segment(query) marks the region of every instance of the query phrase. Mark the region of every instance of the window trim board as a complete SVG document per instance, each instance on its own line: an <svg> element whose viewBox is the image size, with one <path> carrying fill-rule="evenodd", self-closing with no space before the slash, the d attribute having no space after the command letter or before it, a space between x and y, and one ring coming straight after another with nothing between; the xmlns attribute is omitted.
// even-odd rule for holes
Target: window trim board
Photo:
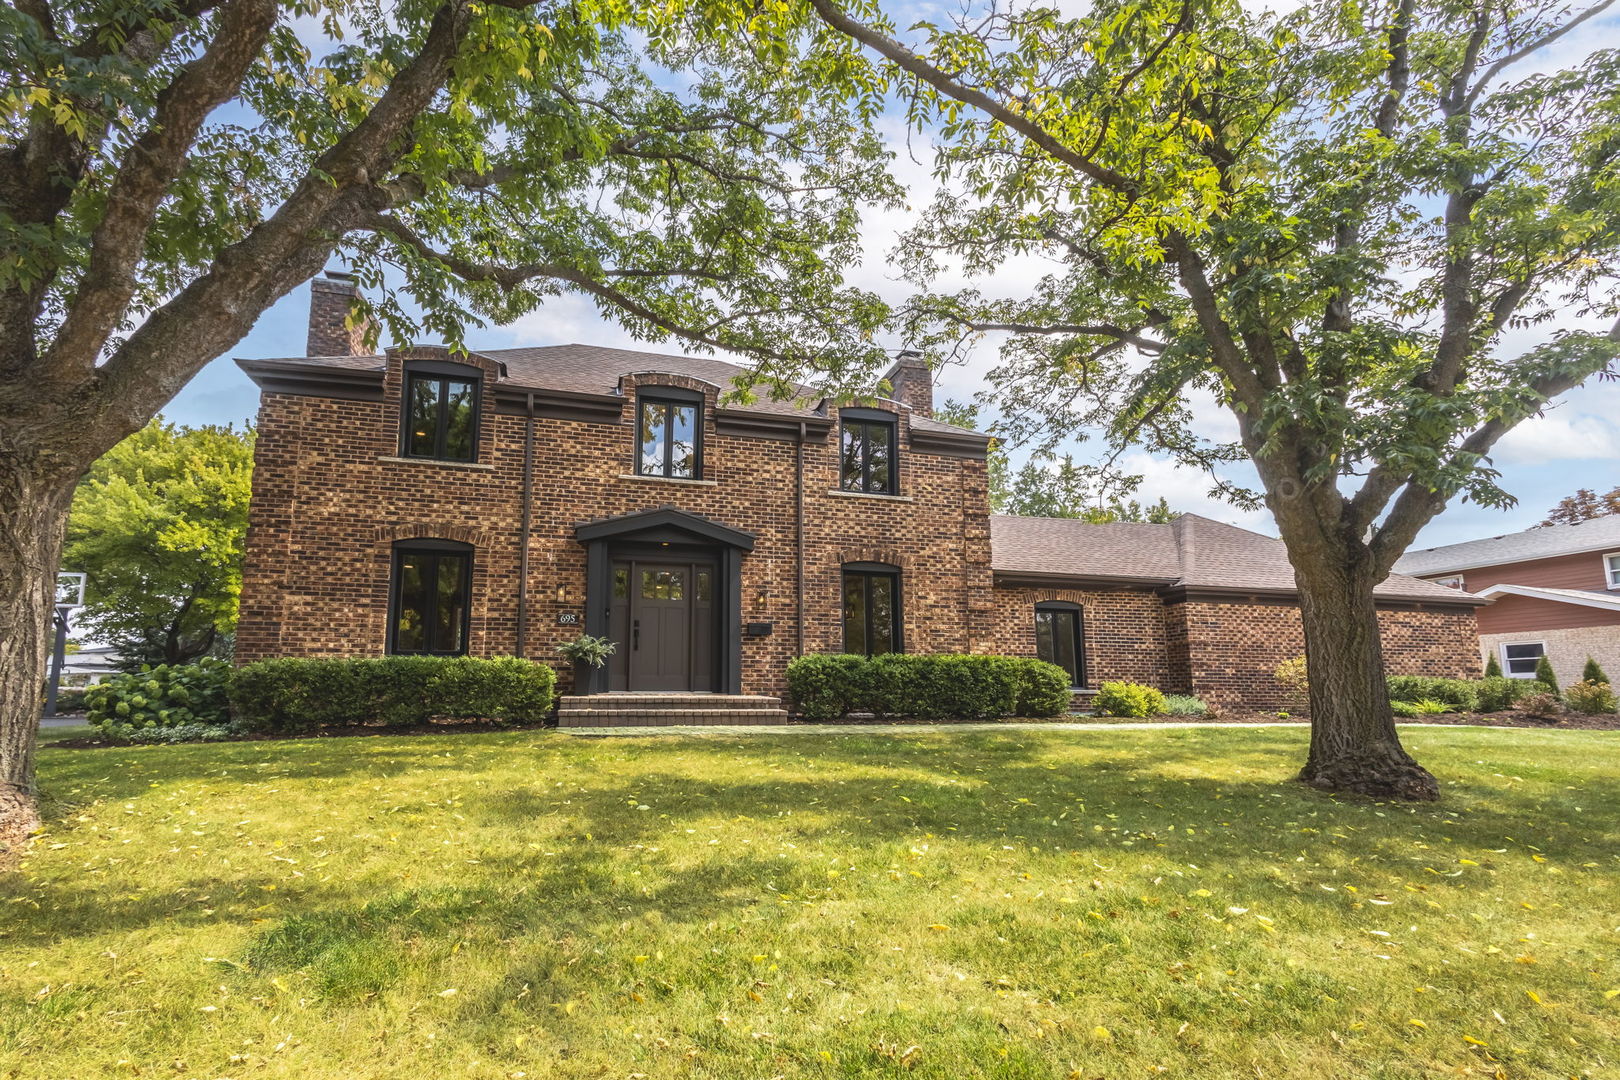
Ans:
<svg viewBox="0 0 1620 1080"><path fill-rule="evenodd" d="M1534 645L1540 647L1542 651L1539 659L1545 657L1550 662L1550 656L1545 639L1504 641L1498 643L1497 648L1498 657L1505 677L1530 681L1535 679L1535 674L1533 670L1528 674L1514 674L1511 670L1509 659L1506 654L1506 650L1511 646L1519 646Z"/></svg>
<svg viewBox="0 0 1620 1080"><path fill-rule="evenodd" d="M1606 587L1610 590L1620 591L1620 562L1611 565L1611 560L1620 560L1620 551L1605 553L1602 557L1602 564L1604 572Z"/></svg>

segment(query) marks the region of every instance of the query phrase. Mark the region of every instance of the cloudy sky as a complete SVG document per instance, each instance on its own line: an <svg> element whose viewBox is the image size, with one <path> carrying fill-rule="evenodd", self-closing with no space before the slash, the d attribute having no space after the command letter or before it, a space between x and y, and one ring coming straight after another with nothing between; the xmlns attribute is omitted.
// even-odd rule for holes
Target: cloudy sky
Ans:
<svg viewBox="0 0 1620 1080"><path fill-rule="evenodd" d="M1427 547L1520 530L1535 525L1558 499L1582 486L1605 491L1620 484L1620 384L1593 382L1555 402L1545 415L1523 424L1500 443L1494 461L1519 504L1504 512L1456 502L1421 534L1415 547ZM207 367L164 411L169 419L188 424L250 421L257 409L257 390L232 362L232 357L270 357L303 355L308 302L308 288L297 289L268 311L236 349ZM591 300L566 296L511 324L468 333L469 345L489 348L578 342L679 352L678 343L650 344L633 340L622 328L600 316ZM1193 512L1274 534L1267 511L1245 512L1209 496L1210 477L1140 452L1126 459L1127 470L1145 476L1138 496L1151 501L1163 496L1175 510ZM905 297L908 288L887 265L887 257L910 220L910 212L870 213L865 228L865 259L851 274L852 280L897 302ZM887 133L896 152L894 171L910 192L910 207L921 208L933 187L926 144L914 134L908 149L902 124L892 121ZM984 375L995 360L995 342L985 342L965 365L947 368L937 375L936 399L969 400L985 388ZM1620 45L1620 15L1586 27L1580 39L1553 57L1553 63L1570 63L1590 49ZM1196 411L1207 435L1230 438L1236 427L1230 417L1212 404ZM1040 272L1030 265L1003 273L988 288L1016 295L1022 275ZM1223 472L1228 479L1256 487L1251 468L1236 466ZM1507 341L1508 349L1530 344L1552 328L1542 327ZM1096 442L1081 442L1073 448L1078 461L1091 460L1097 452Z"/></svg>

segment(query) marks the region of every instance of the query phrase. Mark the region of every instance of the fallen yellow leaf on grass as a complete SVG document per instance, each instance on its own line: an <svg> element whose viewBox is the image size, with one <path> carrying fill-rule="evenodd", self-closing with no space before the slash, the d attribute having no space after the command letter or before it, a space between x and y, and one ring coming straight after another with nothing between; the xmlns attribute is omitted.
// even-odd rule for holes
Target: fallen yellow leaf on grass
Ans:
<svg viewBox="0 0 1620 1080"><path fill-rule="evenodd" d="M928 929L936 931L944 931L950 929L949 925L935 923L937 924L929 924Z"/></svg>
<svg viewBox="0 0 1620 1080"><path fill-rule="evenodd" d="M1092 1032L1092 1038L1103 1041L1112 1040L1112 1033L1105 1027L1099 1025L1095 1027Z"/></svg>
<svg viewBox="0 0 1620 1080"><path fill-rule="evenodd" d="M1537 993L1532 990L1526 990L1527 997L1536 1004L1545 1006L1547 1003L1540 998Z"/></svg>
<svg viewBox="0 0 1620 1080"><path fill-rule="evenodd" d="M1489 1045L1484 1041L1466 1035L1462 1037L1466 1043L1477 1046L1484 1047Z"/></svg>
<svg viewBox="0 0 1620 1080"><path fill-rule="evenodd" d="M1427 1030L1428 1026L1425 1022L1419 1019L1409 1019L1408 1023L1413 1026Z"/></svg>

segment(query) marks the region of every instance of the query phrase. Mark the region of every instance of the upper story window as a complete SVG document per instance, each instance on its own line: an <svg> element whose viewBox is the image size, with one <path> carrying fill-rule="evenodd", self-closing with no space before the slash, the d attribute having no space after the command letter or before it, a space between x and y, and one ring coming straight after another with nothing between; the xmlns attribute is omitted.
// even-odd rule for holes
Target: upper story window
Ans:
<svg viewBox="0 0 1620 1080"><path fill-rule="evenodd" d="M840 486L842 490L878 494L898 494L897 425L894 414L877 410L845 409L841 411L841 449Z"/></svg>
<svg viewBox="0 0 1620 1080"><path fill-rule="evenodd" d="M681 479L701 479L703 395L695 392L661 388L656 391L648 391L638 395L638 451L636 472L641 475Z"/></svg>
<svg viewBox="0 0 1620 1080"><path fill-rule="evenodd" d="M467 645L473 548L469 544L442 540L412 540L395 543L391 597L389 651L398 654L460 655L467 653Z"/></svg>
<svg viewBox="0 0 1620 1080"><path fill-rule="evenodd" d="M899 571L896 567L881 564L846 564L843 569L843 600L844 652L872 656L902 651L902 627Z"/></svg>
<svg viewBox="0 0 1620 1080"><path fill-rule="evenodd" d="M405 373L402 456L452 461L473 461L477 451L480 376L477 368L453 363L415 362L407 365Z"/></svg>
<svg viewBox="0 0 1620 1080"><path fill-rule="evenodd" d="M1435 584L1450 588L1461 590L1464 586L1464 578L1460 575L1453 575L1451 576L1441 577L1432 579Z"/></svg>
<svg viewBox="0 0 1620 1080"><path fill-rule="evenodd" d="M1607 587L1611 589L1620 589L1620 552L1604 555L1604 564Z"/></svg>

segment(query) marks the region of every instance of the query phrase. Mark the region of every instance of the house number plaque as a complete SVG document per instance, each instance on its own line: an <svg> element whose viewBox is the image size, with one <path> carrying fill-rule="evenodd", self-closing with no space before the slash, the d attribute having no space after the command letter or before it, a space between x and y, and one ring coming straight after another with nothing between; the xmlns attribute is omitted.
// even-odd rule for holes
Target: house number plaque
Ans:
<svg viewBox="0 0 1620 1080"><path fill-rule="evenodd" d="M572 626L580 624L580 616L578 612L563 612L558 614L557 621L558 625L567 626Z"/></svg>

